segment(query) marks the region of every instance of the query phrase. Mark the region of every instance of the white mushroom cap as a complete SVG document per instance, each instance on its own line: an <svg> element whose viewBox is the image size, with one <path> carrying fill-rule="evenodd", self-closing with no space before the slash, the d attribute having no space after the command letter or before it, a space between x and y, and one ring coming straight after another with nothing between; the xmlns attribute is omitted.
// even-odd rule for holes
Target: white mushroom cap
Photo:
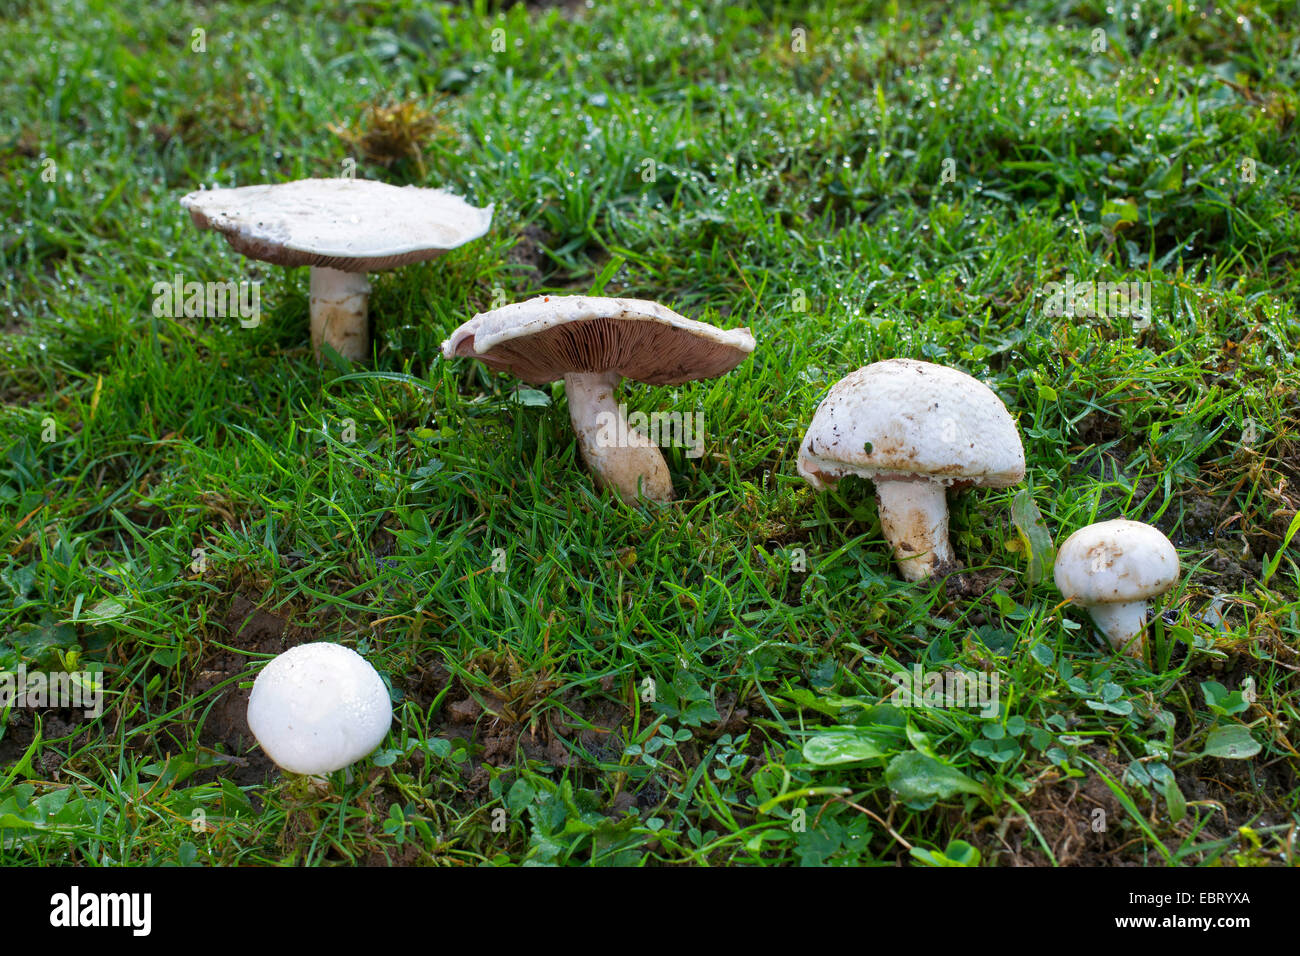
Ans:
<svg viewBox="0 0 1300 956"><path fill-rule="evenodd" d="M346 272L372 272L431 258L485 235L491 223L493 207L478 208L445 191L412 186L400 187L365 179L306 179L284 183L194 191L180 201L198 227L218 230L237 251L251 258L286 266L310 265Z"/></svg>
<svg viewBox="0 0 1300 956"><path fill-rule="evenodd" d="M748 328L725 330L687 318L657 303L647 300L584 296L541 296L476 315L456 329L441 347L446 358L464 356L477 358L499 371L508 371L530 384L543 384L571 374L617 372L620 376L655 385L674 384L718 376L734 368L755 349L755 341Z"/></svg>
<svg viewBox="0 0 1300 956"><path fill-rule="evenodd" d="M1055 561L1054 576L1057 587L1067 599L1086 605L1144 601L1168 591L1179 579L1180 569L1177 553L1169 539L1155 527L1137 521L1118 519L1088 525L1073 533L1059 549Z"/></svg>
<svg viewBox="0 0 1300 956"><path fill-rule="evenodd" d="M376 670L357 652L337 644L320 642L296 646L271 660L258 675L252 688L247 714L248 725L264 750L282 769L299 774L323 774L339 770L367 756L382 742L392 721L392 707L387 688Z"/></svg>
<svg viewBox="0 0 1300 956"><path fill-rule="evenodd" d="M1003 403L987 385L956 369L910 359L889 359L858 369L834 385L818 408L804 438L797 465L799 473L819 491L851 473L875 481L913 480L921 477L949 486L975 485L1005 487L1020 483L1025 473L1024 452L1016 425Z"/></svg>

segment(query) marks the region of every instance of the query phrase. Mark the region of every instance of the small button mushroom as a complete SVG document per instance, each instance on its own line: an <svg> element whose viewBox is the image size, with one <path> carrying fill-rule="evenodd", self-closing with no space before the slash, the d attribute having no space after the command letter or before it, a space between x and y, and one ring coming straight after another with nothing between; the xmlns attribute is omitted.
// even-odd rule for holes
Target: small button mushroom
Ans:
<svg viewBox="0 0 1300 956"><path fill-rule="evenodd" d="M953 568L954 560L948 536L947 489L975 485L1006 488L1022 481L1025 471L1024 451L1016 425L1001 400L984 384L959 370L911 359L889 359L858 369L834 385L818 408L804 438L797 463L799 473L818 491L852 473L874 482L882 528L905 580L918 581Z"/></svg>
<svg viewBox="0 0 1300 956"><path fill-rule="evenodd" d="M492 207L478 208L445 191L411 186L399 187L363 179L307 179L279 184L203 190L187 194L180 201L198 227L216 229L240 254L280 266L311 266L310 283L311 340L318 361L325 343L351 362L362 360L370 353L368 299L371 288L366 274L433 258L484 235L492 222Z"/></svg>
<svg viewBox="0 0 1300 956"><path fill-rule="evenodd" d="M531 384L544 384L563 377L573 426L582 455L600 487L611 488L626 501L635 501L639 493L656 502L673 498L671 479L661 451L640 429L630 425L613 397L623 377L654 385L675 384L719 376L738 366L754 350L755 342L747 327L725 331L684 317L659 304L645 300L578 296L542 296L477 315L454 331L442 346L445 358L472 357Z"/></svg>
<svg viewBox="0 0 1300 956"><path fill-rule="evenodd" d="M1114 648L1138 659L1145 657L1146 641L1147 601L1168 591L1179 580L1180 568L1176 550L1167 537L1156 528L1142 522L1119 519L1089 525L1073 533L1058 550L1054 570L1055 583L1064 597L1087 608L1095 623Z"/></svg>
<svg viewBox="0 0 1300 956"><path fill-rule="evenodd" d="M272 659L256 677L246 713L249 727L268 756L281 768L294 774L321 775L345 768L371 753L385 739L393 716L388 690L378 672L357 652L337 644L320 642L300 645Z"/></svg>

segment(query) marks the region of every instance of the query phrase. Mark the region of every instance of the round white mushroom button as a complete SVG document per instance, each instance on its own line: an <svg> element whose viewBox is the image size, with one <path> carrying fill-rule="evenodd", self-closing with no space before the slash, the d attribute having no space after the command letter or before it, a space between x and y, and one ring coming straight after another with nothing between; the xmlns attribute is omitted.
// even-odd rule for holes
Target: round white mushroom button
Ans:
<svg viewBox="0 0 1300 956"><path fill-rule="evenodd" d="M337 644L321 642L298 646L274 658L257 676L250 696L247 717L250 729L270 758L284 770L304 774L324 774L346 767L370 754L385 738L393 716L388 690L378 672L357 652Z"/></svg>

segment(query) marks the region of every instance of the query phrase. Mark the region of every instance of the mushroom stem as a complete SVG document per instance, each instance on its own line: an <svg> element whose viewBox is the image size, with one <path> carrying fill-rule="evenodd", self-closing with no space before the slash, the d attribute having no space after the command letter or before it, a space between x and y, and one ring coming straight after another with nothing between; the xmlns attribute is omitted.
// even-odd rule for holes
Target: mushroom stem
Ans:
<svg viewBox="0 0 1300 956"><path fill-rule="evenodd" d="M571 373L564 376L571 418L582 455L599 486L614 489L624 501L636 501L640 481L640 494L652 501L670 501L673 496L671 479L662 453L639 428L631 427L613 397L621 378L616 371L601 373Z"/></svg>
<svg viewBox="0 0 1300 956"><path fill-rule="evenodd" d="M1114 648L1132 657L1140 659L1144 657L1145 638L1143 634L1147 619L1147 603L1143 601L1124 602L1086 605L1095 624Z"/></svg>
<svg viewBox="0 0 1300 956"><path fill-rule="evenodd" d="M313 266L310 270L310 298L311 340L318 362L322 357L322 345L327 344L349 361L360 361L369 356L368 296L372 288L364 273L347 272L325 267Z"/></svg>
<svg viewBox="0 0 1300 956"><path fill-rule="evenodd" d="M919 581L930 577L943 566L952 563L953 557L948 538L948 511L945 485L928 480L892 481L877 480L876 489L882 531L890 544L902 575L907 581Z"/></svg>

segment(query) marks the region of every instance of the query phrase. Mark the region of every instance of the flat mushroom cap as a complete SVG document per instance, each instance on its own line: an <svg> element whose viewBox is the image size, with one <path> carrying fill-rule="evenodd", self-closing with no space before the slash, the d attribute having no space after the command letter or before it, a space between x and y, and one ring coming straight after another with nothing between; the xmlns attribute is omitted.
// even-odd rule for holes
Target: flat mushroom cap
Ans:
<svg viewBox="0 0 1300 956"><path fill-rule="evenodd" d="M1179 580L1180 570L1177 552L1167 537L1156 528L1141 522L1118 519L1089 525L1073 533L1060 548L1055 561L1054 574L1057 587L1066 598L1084 604L1125 603L1152 598L1168 590Z"/></svg>
<svg viewBox="0 0 1300 956"><path fill-rule="evenodd" d="M286 183L195 191L179 200L199 228L210 228L224 235L232 247L249 258L280 265L326 267L345 272L378 271L432 258L484 235L491 224L492 205L482 210L445 191L410 186L400 187L365 179L305 179Z"/></svg>
<svg viewBox="0 0 1300 956"><path fill-rule="evenodd" d="M370 754L383 740L392 722L391 700L381 677L361 655L338 644L321 642L299 645L271 660L256 677L246 713L249 727L267 754L283 769L301 774L320 774L342 769Z"/></svg>
<svg viewBox="0 0 1300 956"><path fill-rule="evenodd" d="M909 359L890 359L859 368L834 385L819 406L805 436L798 459L798 471L818 490L851 473L876 481L929 479L946 485L1012 486L1022 480L1026 469L1023 448L1014 420L996 394L980 381L956 369Z"/></svg>
<svg viewBox="0 0 1300 956"><path fill-rule="evenodd" d="M474 316L454 331L442 345L444 357L475 357L497 371L507 371L529 384L544 384L574 373L600 373L614 371L623 377L654 385L673 384L720 376L739 365L753 350L756 342L747 328L724 330L686 318L659 304L647 300L577 296L542 296Z"/></svg>

